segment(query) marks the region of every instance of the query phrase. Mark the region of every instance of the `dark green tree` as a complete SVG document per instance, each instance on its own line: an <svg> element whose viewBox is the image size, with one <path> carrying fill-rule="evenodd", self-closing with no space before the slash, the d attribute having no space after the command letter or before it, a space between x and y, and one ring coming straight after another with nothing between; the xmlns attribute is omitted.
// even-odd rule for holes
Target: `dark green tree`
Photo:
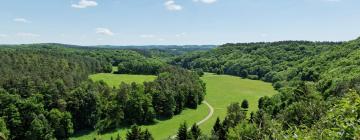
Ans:
<svg viewBox="0 0 360 140"><path fill-rule="evenodd" d="M222 130L222 125L220 120L218 116L216 120L216 121L213 127L212 132L213 135L217 135L217 134L220 130L221 128Z"/></svg>
<svg viewBox="0 0 360 140"><path fill-rule="evenodd" d="M248 100L244 99L246 100L243 100L241 104L241 108L245 109L246 111L249 107L249 105Z"/></svg>
<svg viewBox="0 0 360 140"><path fill-rule="evenodd" d="M142 135L143 139L144 140L154 140L153 136L152 135L148 130L147 128L144 132L142 132L143 137Z"/></svg>
<svg viewBox="0 0 360 140"><path fill-rule="evenodd" d="M178 140L188 140L190 137L189 138L187 130L188 128L186 122L185 122L181 124L178 130L177 137Z"/></svg>
<svg viewBox="0 0 360 140"><path fill-rule="evenodd" d="M142 135L141 128L136 125L133 125L131 128L131 130L127 132L126 137L127 140L140 140L142 139Z"/></svg>
<svg viewBox="0 0 360 140"><path fill-rule="evenodd" d="M192 126L190 132L191 130L192 137L196 140L201 136L201 130L195 122Z"/></svg>

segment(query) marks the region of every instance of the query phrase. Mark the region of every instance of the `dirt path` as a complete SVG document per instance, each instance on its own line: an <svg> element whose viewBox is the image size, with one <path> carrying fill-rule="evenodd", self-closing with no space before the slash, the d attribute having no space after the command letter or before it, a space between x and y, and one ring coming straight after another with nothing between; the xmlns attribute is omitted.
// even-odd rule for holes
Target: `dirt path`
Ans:
<svg viewBox="0 0 360 140"><path fill-rule="evenodd" d="M196 123L198 125L200 125L204 123L213 116L214 110L214 109L207 101L203 101L203 103L207 105L209 109L209 112L207 116L203 119ZM175 139L177 135L174 135L170 137L173 139ZM187 129L189 130L192 128L190 127Z"/></svg>

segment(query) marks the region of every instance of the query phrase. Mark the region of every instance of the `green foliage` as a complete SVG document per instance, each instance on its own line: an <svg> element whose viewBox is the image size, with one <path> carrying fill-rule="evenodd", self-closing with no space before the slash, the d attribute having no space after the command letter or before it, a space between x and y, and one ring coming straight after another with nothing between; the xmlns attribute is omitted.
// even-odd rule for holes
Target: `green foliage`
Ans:
<svg viewBox="0 0 360 140"><path fill-rule="evenodd" d="M129 140L140 140L142 139L141 128L136 125L134 125L131 127L131 131L128 132L126 136L126 139Z"/></svg>
<svg viewBox="0 0 360 140"><path fill-rule="evenodd" d="M191 128L190 131L192 135L192 138L196 140L199 138L200 138L200 137L202 134L200 129L196 123L194 123Z"/></svg>
<svg viewBox="0 0 360 140"><path fill-rule="evenodd" d="M31 140L49 140L54 138L53 134L53 130L48 122L45 117L46 116L40 115L35 115L34 113L34 119L31 121L30 126L28 130L25 134L25 138Z"/></svg>
<svg viewBox="0 0 360 140"><path fill-rule="evenodd" d="M118 71L115 73L120 74L156 74L158 73L160 68L166 65L165 64L165 63L161 61L154 59L153 59L147 58L149 59L136 60L138 59L132 60L128 60L130 61L123 62L118 65Z"/></svg>
<svg viewBox="0 0 360 140"><path fill-rule="evenodd" d="M51 125L54 130L54 134L56 138L60 139L64 139L68 138L72 135L74 131L73 128L72 117L70 113L68 112L61 112L60 110L56 109L52 109L49 113L49 119L48 119Z"/></svg>
<svg viewBox="0 0 360 140"><path fill-rule="evenodd" d="M178 130L177 135L177 139L180 140L187 140L191 138L189 135L189 133L187 131L188 128L186 122L185 122L181 124Z"/></svg>
<svg viewBox="0 0 360 140"><path fill-rule="evenodd" d="M230 135L237 139L243 139L241 135L253 134L253 135L248 137L255 139L285 139L298 137L301 139L357 139L356 128L349 128L350 133L346 133L347 130L339 131L332 133L328 126L322 126L314 125L323 121L322 119L331 111L336 110L334 104L346 97L350 89L358 93L360 92L358 84L360 81L359 75L360 69L358 61L360 57L359 39L354 41L342 42L337 43L331 42L284 41L283 42L261 43L226 44L211 51L188 54L180 56L172 61L172 64L178 65L190 69L200 68L207 72L222 73L239 76L251 79L260 79L265 81L272 82L274 87L280 91L280 94L271 97L263 97L259 99L258 106L259 110L251 116L250 121L240 123L241 127L232 122L236 115L232 114L228 115L224 122L226 124L230 124L230 129L237 127L236 130L232 130ZM329 131L329 135L322 137L300 137L301 136L309 135L310 132L327 134ZM347 122L353 117L346 116L338 119L339 123ZM254 134L251 129L256 129L258 133ZM326 129L326 131L320 132L318 130ZM342 136L337 138L336 133ZM338 122L334 120L331 122Z"/></svg>
<svg viewBox="0 0 360 140"><path fill-rule="evenodd" d="M153 138L151 133L146 129L145 131L142 131L141 128L136 125L133 125L131 128L131 130L127 132L126 136L126 140L154 140L154 138Z"/></svg>
<svg viewBox="0 0 360 140"><path fill-rule="evenodd" d="M9 129L8 131L7 126L5 120L2 118L0 118L0 139L6 140L7 138L8 140L9 134Z"/></svg>
<svg viewBox="0 0 360 140"><path fill-rule="evenodd" d="M154 140L153 136L152 135L148 130L147 128L142 134L143 136L143 140Z"/></svg>
<svg viewBox="0 0 360 140"><path fill-rule="evenodd" d="M246 100L243 100L241 104L241 108L245 109L245 110L249 108L249 105L248 100L244 99Z"/></svg>
<svg viewBox="0 0 360 140"><path fill-rule="evenodd" d="M231 103L227 109L227 115L226 119L225 119L227 123L230 127L234 127L235 126L239 123L243 121L245 121L246 117L246 111L241 108L239 104L240 103L232 103L232 105Z"/></svg>

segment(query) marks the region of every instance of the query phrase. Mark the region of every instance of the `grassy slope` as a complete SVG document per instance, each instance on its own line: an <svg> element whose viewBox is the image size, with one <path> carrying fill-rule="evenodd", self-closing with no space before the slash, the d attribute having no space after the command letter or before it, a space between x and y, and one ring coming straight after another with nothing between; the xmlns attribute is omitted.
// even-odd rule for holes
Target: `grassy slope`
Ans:
<svg viewBox="0 0 360 140"><path fill-rule="evenodd" d="M277 92L272 88L271 84L253 80L243 79L237 77L225 75L215 75L207 73L202 79L206 82L207 86L207 91L206 100L214 107L215 111L213 116L206 122L200 126L204 134L210 134L211 129L217 117L223 118L226 114L226 107L232 102L240 102L244 99L248 99L250 106L249 110L252 111L256 110L257 106L257 102L258 98L266 95L271 96ZM197 110L193 110L189 109L184 111L180 114L169 120L159 121L156 125L152 125L144 126L144 128L148 128L153 135L156 140L160 139L166 139L167 137L176 133L180 123L187 121L188 125L190 125L204 118L208 113L208 108L203 103ZM144 81L150 81L154 79L154 76L135 75L125 75L103 74L98 74L90 76L93 80L103 80L111 86L116 86L122 81L129 83L133 81L140 83ZM100 136L96 136L96 133L94 132L78 137L73 137L72 139L86 140L91 139L95 137L100 138L107 140L111 137L115 138L118 133L125 139L125 134L128 129L126 128L121 128L117 130L117 131Z"/></svg>
<svg viewBox="0 0 360 140"><path fill-rule="evenodd" d="M202 79L206 84L207 92L206 99L208 103L214 107L214 113L213 117L208 120L207 122L200 126L204 134L210 134L212 127L215 122L217 117L219 117L223 120L226 115L226 108L230 103L235 102L240 102L246 98L249 102L249 111L255 111L257 108L258 98L265 96L271 96L277 93L273 88L270 83L266 83L261 81L254 80L244 79L237 77L226 75L216 75L207 73Z"/></svg>

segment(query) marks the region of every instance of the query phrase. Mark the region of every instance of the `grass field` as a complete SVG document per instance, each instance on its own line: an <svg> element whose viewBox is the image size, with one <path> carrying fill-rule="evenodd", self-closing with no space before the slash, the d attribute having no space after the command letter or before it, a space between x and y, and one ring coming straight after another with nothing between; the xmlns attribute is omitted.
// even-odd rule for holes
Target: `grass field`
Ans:
<svg viewBox="0 0 360 140"><path fill-rule="evenodd" d="M99 74L95 74L90 76L91 79L95 81L97 81L102 80L106 82L109 86L114 87L114 86L117 87L119 86L121 82L124 82L129 84L133 82L139 83L141 84L146 81L153 81L156 77L157 76L149 75L137 75L119 74L101 73Z"/></svg>
<svg viewBox="0 0 360 140"><path fill-rule="evenodd" d="M260 97L265 96L271 96L277 93L273 88L270 83L267 83L260 81L244 79L237 77L225 75L217 75L206 73L202 78L206 84L207 90L206 100L214 109L214 113L211 118L200 126L203 133L210 134L212 126L215 123L216 117L224 118L226 114L226 107L233 102L240 102L244 99L248 99L250 107L248 111L255 111L257 108L257 102ZM165 139L176 133L180 123L187 121L188 125L192 124L203 119L207 115L209 111L206 105L203 104L196 110L187 109L180 114L169 120L159 121L153 125L143 126L143 128L147 128L153 135L156 140L160 140ZM89 77L94 80L103 80L111 86L118 86L121 81L128 82L126 83L136 82L140 83L153 80L156 76L140 75L126 75L104 74L96 74ZM95 132L88 133L83 135L71 138L71 139L86 140L97 137L97 139L110 140L111 136L115 138L118 133L124 138L128 128L119 128L118 130L98 137Z"/></svg>
<svg viewBox="0 0 360 140"><path fill-rule="evenodd" d="M249 111L254 111L257 109L258 99L264 96L271 96L277 93L273 88L270 83L266 83L261 81L255 80L243 79L239 77L232 76L226 75L218 75L207 73L201 79L206 83L207 93L205 100L211 105L212 105L214 109L214 113L213 117L208 120L207 122L200 126L204 134L210 134L212 127L215 122L217 117L221 117L219 118L223 120L226 115L226 109L229 104L233 102L240 102L246 98L249 102Z"/></svg>

